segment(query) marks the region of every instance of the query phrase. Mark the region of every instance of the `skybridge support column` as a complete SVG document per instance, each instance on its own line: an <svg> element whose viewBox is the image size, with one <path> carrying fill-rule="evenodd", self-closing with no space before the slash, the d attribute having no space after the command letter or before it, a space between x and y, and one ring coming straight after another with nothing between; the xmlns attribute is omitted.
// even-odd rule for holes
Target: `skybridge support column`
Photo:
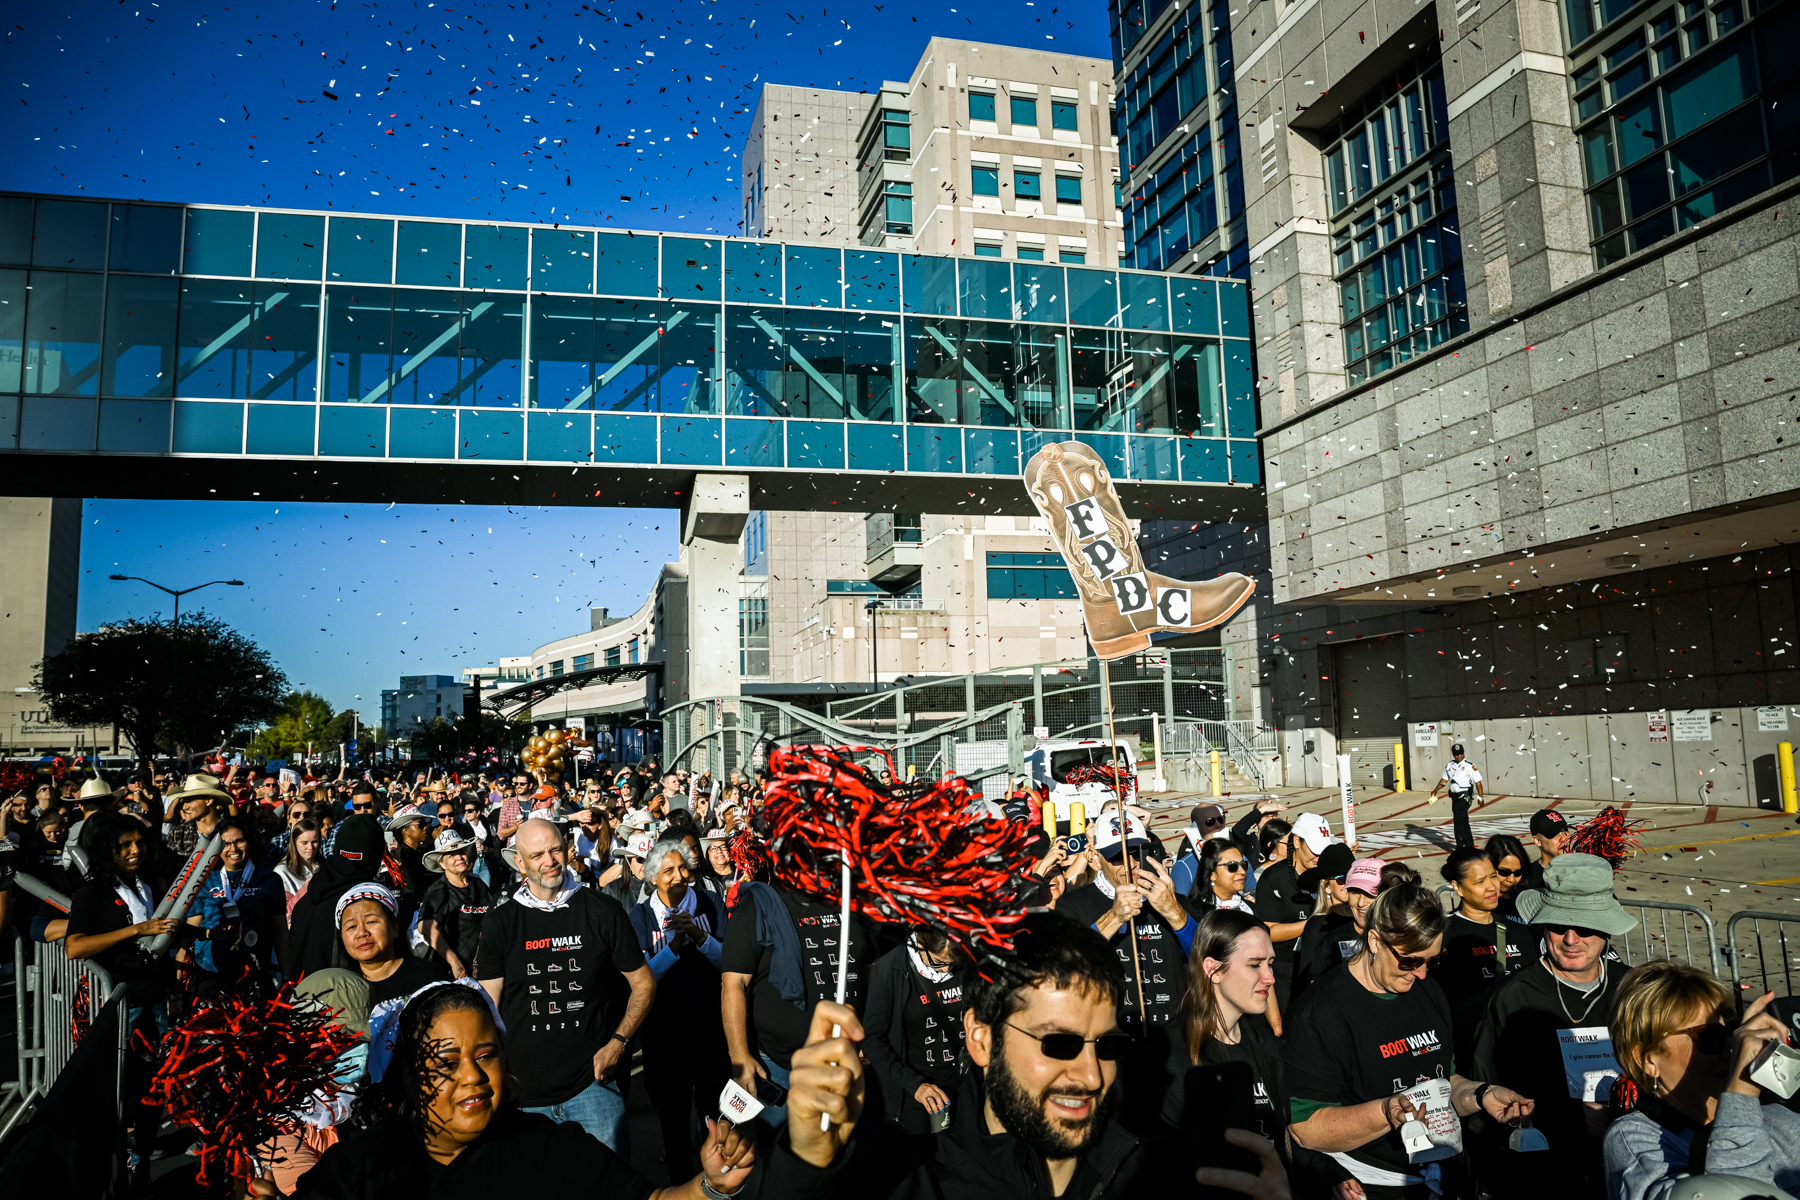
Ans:
<svg viewBox="0 0 1800 1200"><path fill-rule="evenodd" d="M737 696L740 691L739 654L739 578L740 538L749 513L750 484L747 475L700 474L695 477L683 514L682 555L688 568L686 669L689 697Z"/></svg>

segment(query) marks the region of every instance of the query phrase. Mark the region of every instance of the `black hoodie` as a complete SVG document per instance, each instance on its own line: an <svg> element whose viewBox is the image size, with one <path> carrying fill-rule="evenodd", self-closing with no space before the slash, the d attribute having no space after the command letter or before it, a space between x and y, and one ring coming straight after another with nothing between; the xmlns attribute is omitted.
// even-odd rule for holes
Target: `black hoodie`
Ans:
<svg viewBox="0 0 1800 1200"><path fill-rule="evenodd" d="M339 937L335 911L336 902L350 887L373 880L383 864L386 837L374 816L359 814L347 817L337 829L334 853L322 863L293 907L290 920L290 962L284 964L284 972L289 980L298 980L307 973L332 966Z"/></svg>

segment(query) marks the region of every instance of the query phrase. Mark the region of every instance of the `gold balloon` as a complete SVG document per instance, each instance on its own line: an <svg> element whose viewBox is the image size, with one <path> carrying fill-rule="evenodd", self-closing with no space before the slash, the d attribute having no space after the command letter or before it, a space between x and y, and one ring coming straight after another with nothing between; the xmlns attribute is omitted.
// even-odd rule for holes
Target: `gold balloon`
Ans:
<svg viewBox="0 0 1800 1200"><path fill-rule="evenodd" d="M562 741L564 735L562 730L557 728L551 728L545 732L544 737L545 741L550 745L554 745Z"/></svg>

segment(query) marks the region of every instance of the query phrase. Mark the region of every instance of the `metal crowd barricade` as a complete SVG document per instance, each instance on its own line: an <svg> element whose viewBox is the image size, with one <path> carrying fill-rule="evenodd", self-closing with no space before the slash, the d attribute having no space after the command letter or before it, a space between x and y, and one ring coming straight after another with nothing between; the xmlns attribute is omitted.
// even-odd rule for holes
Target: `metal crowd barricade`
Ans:
<svg viewBox="0 0 1800 1200"><path fill-rule="evenodd" d="M0 1141L16 1125L28 1119L39 1101L46 1095L73 1054L80 1035L93 1023L116 990L108 971L91 960L68 960L61 944L38 944L13 931L16 997L15 1023L18 1052L17 1102L0 1127ZM122 1061L126 1051L125 1032L127 1023L121 1020L118 1053Z"/></svg>
<svg viewBox="0 0 1800 1200"><path fill-rule="evenodd" d="M1671 959L1707 969L1717 978L1721 976L1719 947L1714 923L1709 915L1697 907L1642 900L1620 900L1621 906L1639 919L1639 926L1623 936L1612 940L1611 945L1630 967L1658 959ZM1683 914L1672 926L1670 914Z"/></svg>
<svg viewBox="0 0 1800 1200"><path fill-rule="evenodd" d="M1800 915L1741 910L1729 919L1726 929L1726 943L1731 961L1731 976L1740 1010L1765 992L1774 991L1778 997L1795 995L1794 983L1799 971L1794 956L1800 949ZM1750 924L1747 932L1738 929L1743 922Z"/></svg>

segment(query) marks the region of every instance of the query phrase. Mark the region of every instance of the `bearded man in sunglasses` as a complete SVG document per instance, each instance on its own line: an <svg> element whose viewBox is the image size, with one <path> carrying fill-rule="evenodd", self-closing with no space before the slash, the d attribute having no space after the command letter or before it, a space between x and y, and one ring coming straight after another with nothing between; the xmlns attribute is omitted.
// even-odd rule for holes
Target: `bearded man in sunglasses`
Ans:
<svg viewBox="0 0 1800 1200"><path fill-rule="evenodd" d="M1475 1040L1474 1074L1537 1099L1536 1124L1549 1138L1548 1152L1526 1155L1506 1153L1507 1129L1488 1131L1489 1164L1482 1182L1496 1195L1523 1195L1525 1188L1554 1177L1569 1195L1599 1194L1605 1185L1602 1145L1610 1084L1623 1074L1610 1056L1609 1025L1620 982L1629 969L1608 951L1609 938L1626 934L1638 924L1612 896L1613 870L1605 860L1586 854L1557 854L1545 869L1542 888L1522 892L1518 898L1519 915L1543 941L1545 956L1536 964L1517 971L1495 985Z"/></svg>

